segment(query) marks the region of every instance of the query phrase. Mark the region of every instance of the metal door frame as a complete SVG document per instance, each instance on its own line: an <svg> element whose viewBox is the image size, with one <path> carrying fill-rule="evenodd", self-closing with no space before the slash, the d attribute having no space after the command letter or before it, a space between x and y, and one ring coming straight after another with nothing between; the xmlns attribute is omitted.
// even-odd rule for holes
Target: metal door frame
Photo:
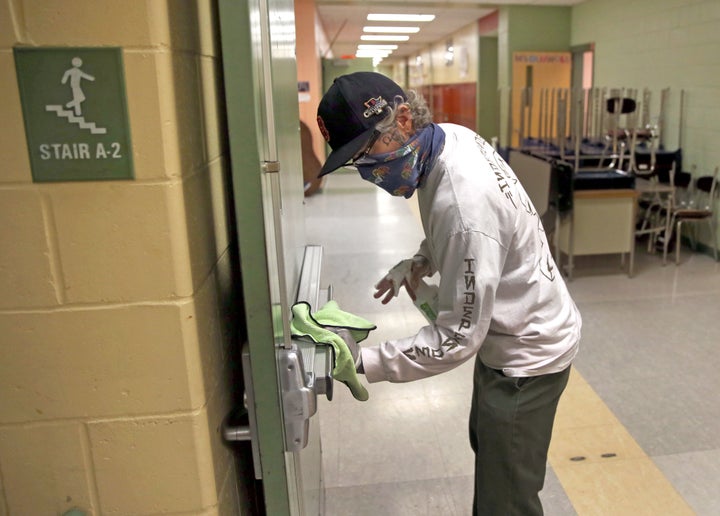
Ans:
<svg viewBox="0 0 720 516"><path fill-rule="evenodd" d="M292 0L218 0L234 207L246 312L247 342L243 347L243 366L250 428L223 428L223 434L252 440L256 476L262 480L266 513L274 515L322 514L324 507L320 438L318 418L310 419L316 411L318 393L331 397L331 351L327 345L317 352L314 344L290 339L290 306L298 300L308 301L317 309L322 248L306 245L304 227L304 199L294 38L294 6Z"/></svg>
<svg viewBox="0 0 720 516"><path fill-rule="evenodd" d="M228 139L237 229L237 239L241 254L240 265L243 282L248 343L252 357L251 372L253 378L278 378L274 327L271 315L273 311L270 288L272 272L268 268L265 257L268 244L264 223L263 175L260 155L262 127L258 129L255 110L260 97L255 85L257 71L252 57L255 53L253 35L248 2L239 2L235 0L218 0L228 133ZM257 432L255 436L260 452L265 508L266 513L279 515L295 513L287 476L279 383L270 381L267 387L256 392L254 398Z"/></svg>

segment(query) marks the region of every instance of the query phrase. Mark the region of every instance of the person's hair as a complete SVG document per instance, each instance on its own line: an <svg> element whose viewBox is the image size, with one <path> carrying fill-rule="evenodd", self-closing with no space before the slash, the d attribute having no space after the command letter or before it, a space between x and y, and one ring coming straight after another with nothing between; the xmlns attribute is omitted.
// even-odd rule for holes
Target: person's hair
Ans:
<svg viewBox="0 0 720 516"><path fill-rule="evenodd" d="M399 96L396 96L392 107L388 106L389 115L376 125L376 129L383 133L394 127L396 121L397 113L396 108L401 104L408 104L412 116L413 124L413 128L418 131L426 127L432 123L432 115L428 106L423 97L414 90L408 90L406 93L407 100Z"/></svg>

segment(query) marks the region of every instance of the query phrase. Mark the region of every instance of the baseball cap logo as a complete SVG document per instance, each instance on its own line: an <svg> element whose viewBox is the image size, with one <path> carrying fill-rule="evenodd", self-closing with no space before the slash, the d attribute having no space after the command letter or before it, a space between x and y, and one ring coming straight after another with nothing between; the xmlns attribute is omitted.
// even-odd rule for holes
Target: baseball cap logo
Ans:
<svg viewBox="0 0 720 516"><path fill-rule="evenodd" d="M317 116L317 123L320 131L326 142L329 142L330 138L330 135L328 130L327 129L323 120L320 116Z"/></svg>
<svg viewBox="0 0 720 516"><path fill-rule="evenodd" d="M383 109L389 104L382 97L381 95L376 98L371 98L363 103L367 109L364 111L363 116L366 118L382 113Z"/></svg>

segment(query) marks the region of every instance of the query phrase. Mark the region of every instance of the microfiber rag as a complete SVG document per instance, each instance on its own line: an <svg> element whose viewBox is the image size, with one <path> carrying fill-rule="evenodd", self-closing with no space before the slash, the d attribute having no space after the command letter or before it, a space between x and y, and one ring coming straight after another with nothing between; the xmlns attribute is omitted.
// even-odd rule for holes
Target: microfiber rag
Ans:
<svg viewBox="0 0 720 516"><path fill-rule="evenodd" d="M367 390L360 382L356 371L353 357L345 342L333 329L343 328L348 330L357 343L363 340L368 336L370 331L376 329L375 325L360 317L350 313L342 311L334 300L330 300L319 310L311 314L311 306L305 302L299 302L292 306L291 333L295 336L308 336L316 343L334 346L335 364L333 371L333 377L347 385L355 398L361 401L366 401L369 397Z"/></svg>

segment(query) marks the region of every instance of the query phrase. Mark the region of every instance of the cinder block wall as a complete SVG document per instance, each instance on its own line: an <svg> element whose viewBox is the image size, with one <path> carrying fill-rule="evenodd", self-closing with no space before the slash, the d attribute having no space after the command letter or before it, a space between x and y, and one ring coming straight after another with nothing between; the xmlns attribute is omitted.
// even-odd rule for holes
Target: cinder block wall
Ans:
<svg viewBox="0 0 720 516"><path fill-rule="evenodd" d="M230 330L226 294L230 287L226 191L227 153L224 149L216 10L212 1L108 0L0 0L0 299L0 515L60 515L74 506L91 514L236 514L238 504L231 456L221 443L218 426L228 407L225 343ZM13 54L13 46L122 47L135 176L128 181L32 183Z"/></svg>
<svg viewBox="0 0 720 516"><path fill-rule="evenodd" d="M715 167L720 166L720 52L720 0L653 0L651 9L648 2L619 0L589 0L574 7L572 13L572 43L576 45L593 42L595 46L595 60L594 80L596 85L618 88L650 89L652 93L650 111L651 123L659 123L661 90L669 88L660 141L667 150L682 150L684 171L691 171L696 166L696 177L712 174ZM717 235L712 235L705 224L700 224L695 238L712 254L713 240L720 239L720 229ZM720 205L716 200L716 218Z"/></svg>
<svg viewBox="0 0 720 516"><path fill-rule="evenodd" d="M720 3L716 0L654 0L651 9L648 3L636 0L591 0L572 8L572 44L577 45L593 42L595 46L595 61L594 80L596 85L612 88L650 88L653 93L651 104L651 122L657 122L660 110L660 91L664 88L670 89L665 116L665 132L660 138L668 150L674 150L682 145L684 169L689 170L692 164L696 164L700 175L711 174L715 166L720 166L720 148L717 144L720 134L720 38ZM684 120L682 128L680 122L680 102L682 89L686 94Z"/></svg>

